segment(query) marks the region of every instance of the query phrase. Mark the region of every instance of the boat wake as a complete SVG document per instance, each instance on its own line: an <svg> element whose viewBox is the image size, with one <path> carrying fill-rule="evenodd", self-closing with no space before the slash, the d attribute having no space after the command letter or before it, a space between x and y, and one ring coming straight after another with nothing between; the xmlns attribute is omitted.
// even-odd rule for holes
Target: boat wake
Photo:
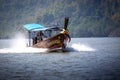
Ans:
<svg viewBox="0 0 120 80"><path fill-rule="evenodd" d="M38 53L45 52L49 52L49 50L44 48L40 48L26 47L26 41L23 37L23 39L19 38L14 40L13 40L10 48L4 48L0 49L0 53ZM95 49L90 46L84 44L76 43L72 43L72 45L70 45L70 46L65 49L67 49L66 52L79 51L93 51L97 50ZM55 52L58 52L62 50L60 50L55 50ZM52 52L54 52L53 50Z"/></svg>
<svg viewBox="0 0 120 80"><path fill-rule="evenodd" d="M48 49L39 48L27 47L26 43L27 45L27 40L22 36L18 36L18 37L11 41L11 44L10 48L4 48L0 49L0 53L35 53L46 52L47 50Z"/></svg>
<svg viewBox="0 0 120 80"><path fill-rule="evenodd" d="M77 43L73 43L71 46L71 48L72 48L76 51L94 51L97 50L87 45L78 43L77 45Z"/></svg>
<svg viewBox="0 0 120 80"><path fill-rule="evenodd" d="M16 48L14 47L12 48L6 48L0 49L0 53L38 53L45 52L49 52L49 50L44 48L40 48L26 47L19 48L21 47L18 48L17 46ZM73 43L69 48L68 46L66 52L76 51L80 51L78 52L83 51L95 51L97 50L89 46L83 44L79 44ZM55 52L56 52L56 51L55 50Z"/></svg>
<svg viewBox="0 0 120 80"><path fill-rule="evenodd" d="M0 49L0 53L34 53L47 52L47 49L39 48L26 47L22 48L6 48Z"/></svg>
<svg viewBox="0 0 120 80"><path fill-rule="evenodd" d="M38 53L45 52L49 52L49 50L50 49L40 48L26 47L22 45L23 46L18 47L17 45L11 48L4 48L0 49L0 53ZM66 48L67 49L66 52L79 51L79 52L82 51L95 51L97 50L87 45L83 44L81 44L73 43L71 46ZM59 53L59 50L54 51L57 52L58 51ZM52 52L54 52L53 50Z"/></svg>

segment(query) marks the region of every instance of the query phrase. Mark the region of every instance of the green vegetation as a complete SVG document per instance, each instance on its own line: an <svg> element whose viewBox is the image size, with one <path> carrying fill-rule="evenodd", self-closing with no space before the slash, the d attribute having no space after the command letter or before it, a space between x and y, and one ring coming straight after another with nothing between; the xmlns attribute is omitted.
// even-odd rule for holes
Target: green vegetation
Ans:
<svg viewBox="0 0 120 80"><path fill-rule="evenodd" d="M66 16L70 18L69 27L70 35L73 37L105 37L110 35L114 30L119 29L120 25L120 0L0 0L0 36L1 38L5 38L13 36L19 32L23 32L24 31L23 26L24 24L31 23L38 23L46 26L50 26L58 24L61 26L59 27L63 27L64 19Z"/></svg>

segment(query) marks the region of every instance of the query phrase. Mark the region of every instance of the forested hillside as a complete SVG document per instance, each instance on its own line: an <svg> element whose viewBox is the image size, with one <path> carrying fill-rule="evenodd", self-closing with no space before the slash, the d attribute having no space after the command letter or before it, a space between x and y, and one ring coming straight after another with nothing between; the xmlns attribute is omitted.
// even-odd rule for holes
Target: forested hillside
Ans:
<svg viewBox="0 0 120 80"><path fill-rule="evenodd" d="M120 36L120 30L116 30L116 29L120 29L120 0L0 0L0 37L2 38L6 38L11 37L18 33L19 32L24 32L23 27L24 24L31 23L38 23L48 27L49 26L56 25L60 25L60 27L62 27L64 22L64 19L66 16L70 18L69 27L70 35L73 37L105 37L110 35L114 32L114 37L115 36ZM115 33L119 33L117 34L115 34Z"/></svg>

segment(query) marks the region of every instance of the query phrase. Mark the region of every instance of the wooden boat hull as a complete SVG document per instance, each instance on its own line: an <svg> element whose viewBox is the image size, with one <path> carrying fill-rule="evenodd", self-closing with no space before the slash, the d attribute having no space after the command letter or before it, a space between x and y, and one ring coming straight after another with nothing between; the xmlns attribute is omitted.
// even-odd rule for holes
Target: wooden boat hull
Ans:
<svg viewBox="0 0 120 80"><path fill-rule="evenodd" d="M67 34L62 34L60 33L56 35L45 40L41 41L34 45L33 46L33 47L40 48L46 48L51 49L60 48L64 49L69 41L70 40L69 36L65 35Z"/></svg>

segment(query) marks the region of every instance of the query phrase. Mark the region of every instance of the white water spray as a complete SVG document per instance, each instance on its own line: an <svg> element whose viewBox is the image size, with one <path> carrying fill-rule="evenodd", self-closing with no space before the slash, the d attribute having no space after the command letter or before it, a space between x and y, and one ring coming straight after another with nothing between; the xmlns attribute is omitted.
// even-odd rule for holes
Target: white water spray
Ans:
<svg viewBox="0 0 120 80"><path fill-rule="evenodd" d="M11 48L6 48L0 49L0 53L36 53L45 52L49 49L37 48L27 47L27 39L25 39L25 37L20 35L18 36L13 40L12 40L11 44Z"/></svg>
<svg viewBox="0 0 120 80"><path fill-rule="evenodd" d="M80 43L77 44L75 43L71 45L72 48L77 51L95 51L95 49L89 46L84 44L78 44Z"/></svg>

